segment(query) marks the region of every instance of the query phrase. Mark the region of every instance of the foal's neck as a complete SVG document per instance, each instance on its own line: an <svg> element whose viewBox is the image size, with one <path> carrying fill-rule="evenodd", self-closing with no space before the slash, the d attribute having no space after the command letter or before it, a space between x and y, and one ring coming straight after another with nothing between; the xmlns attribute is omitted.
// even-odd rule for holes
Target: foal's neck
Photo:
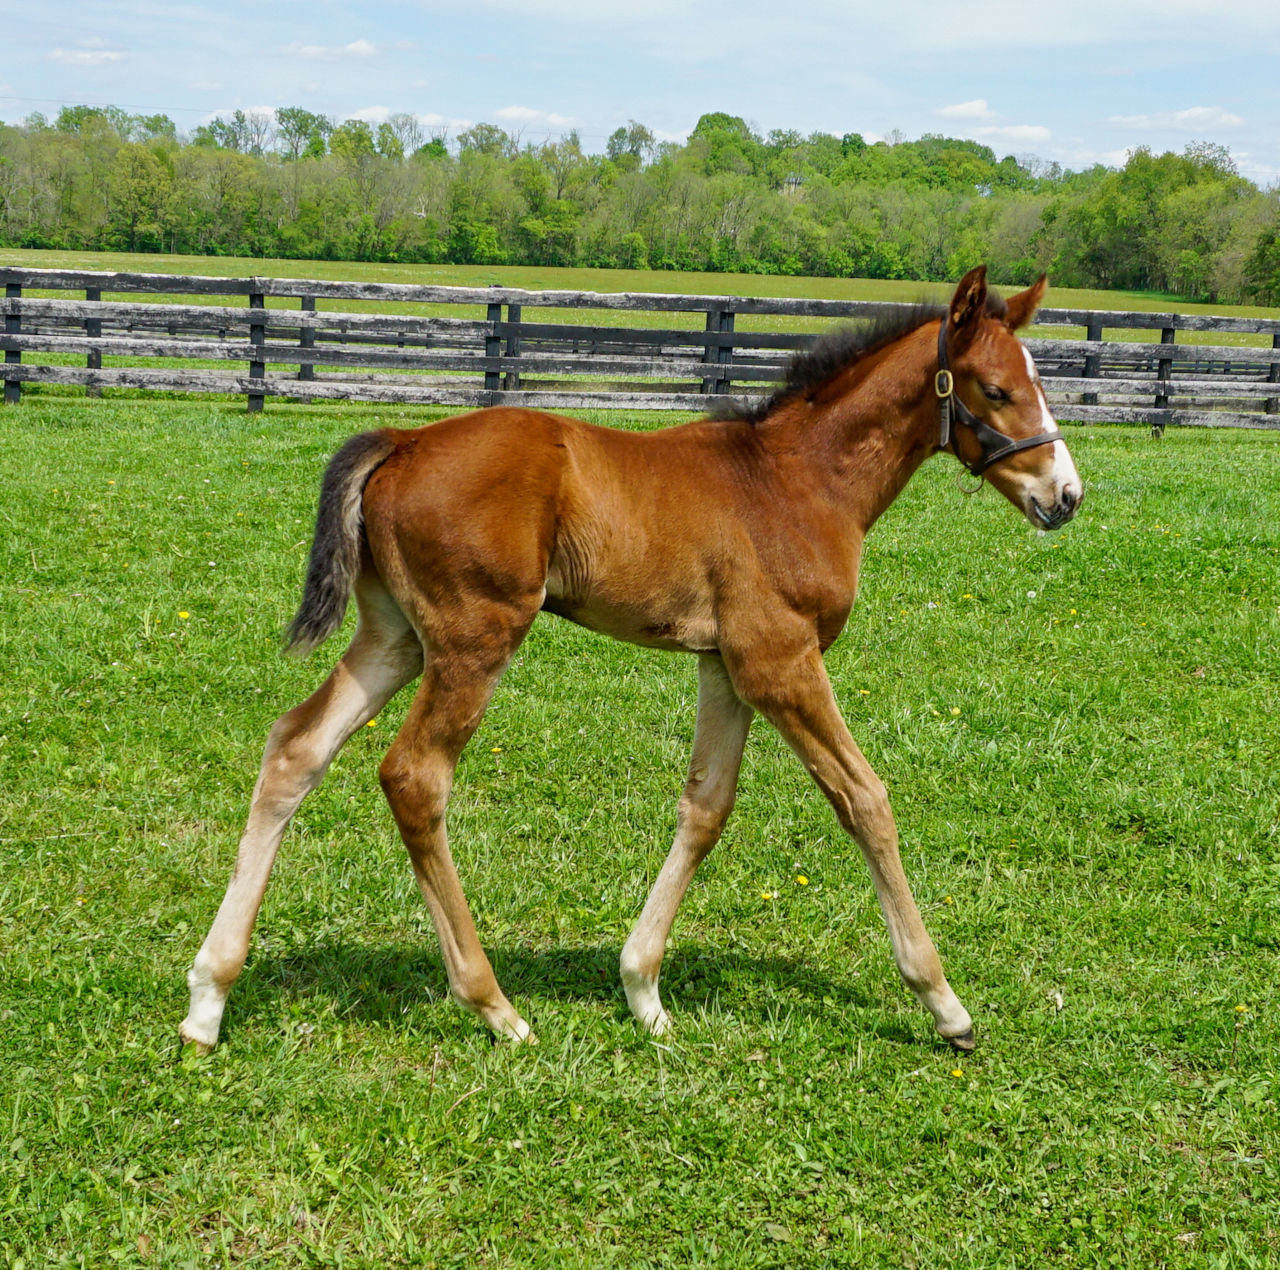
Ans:
<svg viewBox="0 0 1280 1270"><path fill-rule="evenodd" d="M807 444L836 496L846 507L864 534L900 493L919 466L933 451L937 435L937 403L933 387L935 326L931 324L852 364L802 409L792 425L808 432Z"/></svg>

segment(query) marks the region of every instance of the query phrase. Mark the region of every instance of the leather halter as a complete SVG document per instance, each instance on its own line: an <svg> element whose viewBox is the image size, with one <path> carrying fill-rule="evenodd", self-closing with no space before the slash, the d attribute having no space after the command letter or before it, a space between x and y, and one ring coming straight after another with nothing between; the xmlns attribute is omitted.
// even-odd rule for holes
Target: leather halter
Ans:
<svg viewBox="0 0 1280 1270"><path fill-rule="evenodd" d="M967 463L959 454L958 445L952 450L964 467L975 476L981 477L995 463L1017 452L1063 439L1060 431L1055 429L1016 440L996 430L972 413L955 392L954 378L949 367L946 347L947 319L945 315L941 322L938 339L938 370L935 377L935 391L940 403L940 450L954 446L952 415L973 432L980 446L980 458L973 463Z"/></svg>

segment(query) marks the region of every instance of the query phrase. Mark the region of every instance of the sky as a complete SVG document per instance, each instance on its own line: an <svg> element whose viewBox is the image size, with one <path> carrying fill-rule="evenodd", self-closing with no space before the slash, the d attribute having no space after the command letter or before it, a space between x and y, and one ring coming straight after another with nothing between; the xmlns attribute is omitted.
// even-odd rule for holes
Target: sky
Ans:
<svg viewBox="0 0 1280 1270"><path fill-rule="evenodd" d="M46 5L0 0L0 26L8 54L0 63L0 120L15 124L37 110L52 119L62 105L118 105L134 113L167 113L185 133L219 113L297 105L334 118L379 122L397 111L418 115L428 133L452 136L476 122L490 122L534 143L577 129L586 150L599 153L612 130L636 119L664 140L683 140L704 112L741 115L758 131L859 132L869 139L937 133L980 140L996 151L1079 169L1097 162L1118 166L1133 147L1180 151L1193 141L1226 145L1242 173L1266 187L1280 185L1280 4L1275 0L1078 0L1050 5L1034 0L882 0L877 2L610 0L369 0L363 5L316 0L56 0Z"/></svg>

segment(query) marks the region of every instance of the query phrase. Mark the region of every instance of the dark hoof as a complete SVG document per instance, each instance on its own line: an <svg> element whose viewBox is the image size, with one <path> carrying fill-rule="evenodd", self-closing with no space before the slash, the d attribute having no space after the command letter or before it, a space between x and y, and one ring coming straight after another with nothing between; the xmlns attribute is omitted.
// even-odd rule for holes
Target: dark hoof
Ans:
<svg viewBox="0 0 1280 1270"><path fill-rule="evenodd" d="M955 1051L967 1053L972 1052L976 1047L976 1041L973 1030L969 1029L965 1033L945 1038Z"/></svg>

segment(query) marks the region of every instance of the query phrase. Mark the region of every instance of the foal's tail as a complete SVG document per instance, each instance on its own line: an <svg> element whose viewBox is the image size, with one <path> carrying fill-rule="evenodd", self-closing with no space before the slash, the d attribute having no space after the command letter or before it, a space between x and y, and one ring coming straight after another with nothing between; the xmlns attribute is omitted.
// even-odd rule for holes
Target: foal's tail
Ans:
<svg viewBox="0 0 1280 1270"><path fill-rule="evenodd" d="M375 469L395 450L395 443L387 430L356 435L348 440L331 459L323 478L303 598L286 636L286 649L305 656L334 633L342 621L360 565L363 532L363 489Z"/></svg>

